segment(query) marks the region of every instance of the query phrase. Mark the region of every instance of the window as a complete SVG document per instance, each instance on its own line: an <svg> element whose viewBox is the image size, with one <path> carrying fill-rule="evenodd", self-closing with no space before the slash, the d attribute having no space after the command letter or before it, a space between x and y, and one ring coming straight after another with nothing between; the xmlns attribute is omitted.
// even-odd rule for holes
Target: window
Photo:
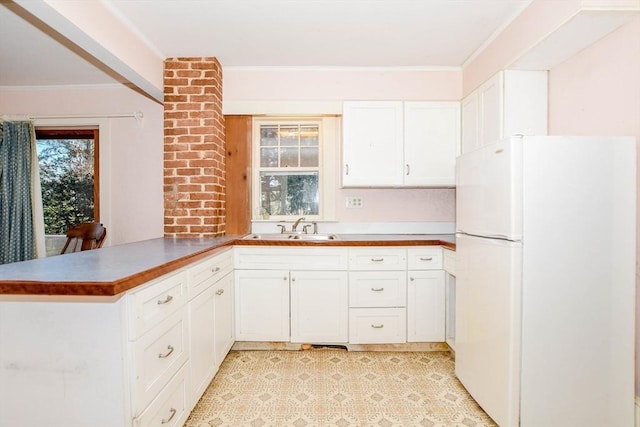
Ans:
<svg viewBox="0 0 640 427"><path fill-rule="evenodd" d="M256 119L254 123L254 191L254 219L283 219L304 216L308 219L317 219L321 217L322 211L321 203L323 190L322 179L322 120L310 120Z"/></svg>
<svg viewBox="0 0 640 427"><path fill-rule="evenodd" d="M40 167L40 172L47 252L47 256L58 254L65 240L66 230L76 223L99 221L98 154L98 130L92 129L36 129L37 150Z"/></svg>

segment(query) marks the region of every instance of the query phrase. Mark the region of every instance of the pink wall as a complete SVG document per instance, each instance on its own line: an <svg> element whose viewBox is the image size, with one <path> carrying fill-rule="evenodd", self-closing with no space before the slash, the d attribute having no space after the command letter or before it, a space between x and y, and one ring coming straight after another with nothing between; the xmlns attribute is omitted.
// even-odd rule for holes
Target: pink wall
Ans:
<svg viewBox="0 0 640 427"><path fill-rule="evenodd" d="M276 105L280 113L291 115L311 113L316 114L341 114L343 100L429 100L440 101L461 99L462 71L457 69L398 69L384 68L380 69L338 68L268 68L232 67L224 69L223 89L225 106L233 104L235 114L261 113L256 108L272 108ZM344 189L336 188L336 221L343 223L391 222L432 222L455 223L455 189ZM350 195L363 196L364 209L345 209L345 197ZM340 170L338 150L336 154L336 170ZM302 104L305 111L297 110Z"/></svg>
<svg viewBox="0 0 640 427"><path fill-rule="evenodd" d="M510 24L474 59L465 64L463 78L463 96L467 95L498 71L508 68L517 59L578 12L580 8L581 0L535 0Z"/></svg>
<svg viewBox="0 0 640 427"><path fill-rule="evenodd" d="M632 135L640 142L640 16L632 21L553 69L549 72L549 133L559 135ZM640 395L640 320L640 315L636 311L636 396ZM637 269L636 273L637 295L636 305L640 308L640 276ZM636 255L640 257L640 239L639 237ZM638 210L640 214L640 196ZM639 257L636 265L640 265Z"/></svg>
<svg viewBox="0 0 640 427"><path fill-rule="evenodd" d="M101 219L108 229L107 244L113 245L163 236L163 106L124 86L83 86L81 87L0 89L0 115L103 115L141 111L145 115L140 125L133 118L83 119L82 122L101 121L106 126L101 131L100 149L101 177Z"/></svg>

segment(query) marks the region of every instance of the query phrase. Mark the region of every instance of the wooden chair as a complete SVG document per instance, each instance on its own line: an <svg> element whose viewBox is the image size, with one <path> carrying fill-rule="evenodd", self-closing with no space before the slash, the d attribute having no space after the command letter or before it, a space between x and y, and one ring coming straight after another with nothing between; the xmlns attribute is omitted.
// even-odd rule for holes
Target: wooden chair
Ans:
<svg viewBox="0 0 640 427"><path fill-rule="evenodd" d="M103 245L106 235L106 228L100 223L90 222L92 223L82 223L70 227L66 234L67 240L61 251L62 254L95 249L99 248ZM79 244L80 244L80 248L78 249Z"/></svg>

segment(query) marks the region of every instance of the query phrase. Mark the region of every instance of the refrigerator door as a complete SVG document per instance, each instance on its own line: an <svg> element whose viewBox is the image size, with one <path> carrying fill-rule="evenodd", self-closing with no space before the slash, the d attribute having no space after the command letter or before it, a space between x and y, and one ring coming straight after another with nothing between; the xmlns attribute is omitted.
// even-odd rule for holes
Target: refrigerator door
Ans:
<svg viewBox="0 0 640 427"><path fill-rule="evenodd" d="M519 425L520 352L522 243L496 239L490 239L458 234L456 240L456 267L457 271L456 286L456 359L455 372L462 383L477 402L501 427L515 427Z"/></svg>
<svg viewBox="0 0 640 427"><path fill-rule="evenodd" d="M513 137L483 147L458 157L456 168L456 221L457 232L474 235L512 240L522 240L522 137Z"/></svg>

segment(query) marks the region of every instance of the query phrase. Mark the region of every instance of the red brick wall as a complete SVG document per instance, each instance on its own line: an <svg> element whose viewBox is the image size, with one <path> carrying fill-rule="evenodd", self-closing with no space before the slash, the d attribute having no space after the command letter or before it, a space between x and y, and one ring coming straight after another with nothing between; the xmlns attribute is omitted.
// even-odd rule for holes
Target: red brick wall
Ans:
<svg viewBox="0 0 640 427"><path fill-rule="evenodd" d="M222 112L222 68L215 57L191 57L187 58L170 58L165 61L164 82L164 233L166 237L217 237L225 234L225 128Z"/></svg>

